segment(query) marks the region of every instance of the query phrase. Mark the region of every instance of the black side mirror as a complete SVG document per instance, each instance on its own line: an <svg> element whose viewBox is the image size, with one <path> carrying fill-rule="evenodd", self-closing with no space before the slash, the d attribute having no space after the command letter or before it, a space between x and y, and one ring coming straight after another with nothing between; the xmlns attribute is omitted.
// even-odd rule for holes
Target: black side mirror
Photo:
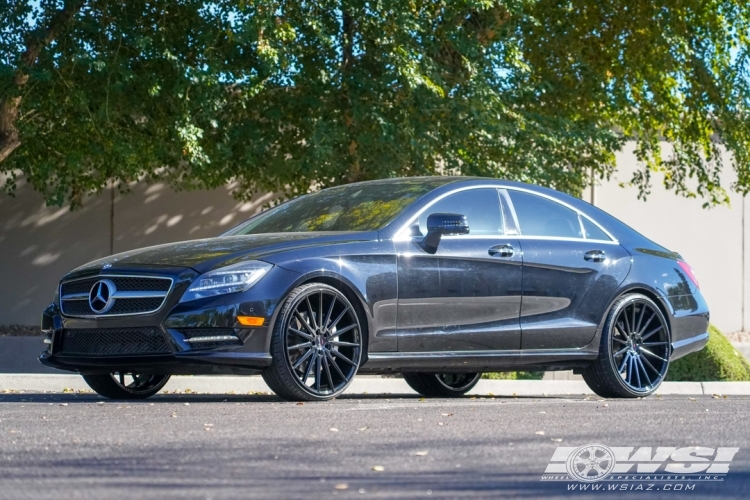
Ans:
<svg viewBox="0 0 750 500"><path fill-rule="evenodd" d="M426 252L434 254L436 252L441 240L442 235L460 235L469 233L469 227L467 219L465 215L448 213L433 213L428 216L427 223L427 234L422 241L421 245Z"/></svg>

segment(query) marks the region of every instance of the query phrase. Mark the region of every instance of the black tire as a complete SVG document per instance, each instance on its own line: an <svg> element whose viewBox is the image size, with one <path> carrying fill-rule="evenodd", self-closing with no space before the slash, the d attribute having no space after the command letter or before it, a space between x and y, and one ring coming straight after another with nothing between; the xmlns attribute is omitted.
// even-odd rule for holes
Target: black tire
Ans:
<svg viewBox="0 0 750 500"><path fill-rule="evenodd" d="M644 397L654 393L666 376L671 352L671 337L667 322L659 307L647 296L636 293L624 295L615 300L607 316L602 333L598 358L581 373L589 388L599 396L613 398L631 398Z"/></svg>
<svg viewBox="0 0 750 500"><path fill-rule="evenodd" d="M84 375L83 377L87 384L98 394L107 398L124 400L145 399L152 396L161 390L170 379L170 375L155 375L131 373L124 373L116 372L111 374L97 375ZM129 376L133 381L130 383L125 383L125 376Z"/></svg>
<svg viewBox="0 0 750 500"><path fill-rule="evenodd" d="M270 346L272 364L261 373L265 382L273 392L284 399L292 401L325 401L339 396L350 384L355 376L362 358L364 342L361 326L357 311L344 294L334 287L321 283L308 283L295 288L285 300L273 328ZM311 376L313 381L308 385Z"/></svg>
<svg viewBox="0 0 750 500"><path fill-rule="evenodd" d="M405 373L404 378L407 383L412 389L426 397L438 397L445 398L460 397L472 389L478 382L481 377L481 373L448 374Z"/></svg>

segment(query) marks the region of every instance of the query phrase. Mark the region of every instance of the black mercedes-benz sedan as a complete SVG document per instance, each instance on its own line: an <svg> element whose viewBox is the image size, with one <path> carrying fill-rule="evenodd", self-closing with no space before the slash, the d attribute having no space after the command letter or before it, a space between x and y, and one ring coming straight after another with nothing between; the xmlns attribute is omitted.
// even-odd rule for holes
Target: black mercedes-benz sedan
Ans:
<svg viewBox="0 0 750 500"><path fill-rule="evenodd" d="M409 386L425 396L454 397L470 391L484 371L575 369L598 395L609 397L638 397L652 394L664 379L671 361L703 347L708 339L709 312L692 270L681 256L653 242L601 210L577 198L546 188L492 179L457 177L383 179L327 189L289 201L259 214L218 237L156 246L113 255L77 268L62 278L56 297L43 313L42 326L48 346L39 359L48 366L79 372L96 393L112 398L145 398L158 392L173 374L261 374L273 392L289 400L327 400L342 393L358 373L402 373Z"/></svg>

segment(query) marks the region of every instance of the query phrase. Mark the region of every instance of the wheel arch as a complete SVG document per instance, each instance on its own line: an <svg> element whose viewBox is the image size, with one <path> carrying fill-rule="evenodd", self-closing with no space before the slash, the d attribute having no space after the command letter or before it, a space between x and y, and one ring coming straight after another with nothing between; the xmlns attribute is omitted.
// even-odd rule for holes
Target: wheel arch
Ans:
<svg viewBox="0 0 750 500"><path fill-rule="evenodd" d="M355 309L356 313L360 319L360 325L362 329L362 337L363 341L362 350L362 359L360 366L366 362L368 350L372 319L367 306L367 302L356 286L340 274L328 271L315 271L301 276L290 285L284 293L269 322L268 335L266 341L266 352L270 351L271 338L282 305L286 300L290 293L299 286L311 283L322 283L330 286L343 293Z"/></svg>
<svg viewBox="0 0 750 500"><path fill-rule="evenodd" d="M652 300L657 306L664 317L671 337L673 313L668 301L659 291L648 285L641 283L630 283L620 288L611 296L607 306L600 319L595 336L591 341L584 349L598 351L605 322L613 306L618 299L624 295L634 293L642 294Z"/></svg>

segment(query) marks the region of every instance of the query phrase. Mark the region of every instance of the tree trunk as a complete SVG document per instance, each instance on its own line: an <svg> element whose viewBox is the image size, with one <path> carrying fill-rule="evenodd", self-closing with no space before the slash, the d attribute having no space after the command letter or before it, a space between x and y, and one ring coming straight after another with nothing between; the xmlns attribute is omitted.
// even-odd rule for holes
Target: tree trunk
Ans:
<svg viewBox="0 0 750 500"><path fill-rule="evenodd" d="M55 13L46 29L30 34L26 41L26 49L20 56L14 79L18 94L14 96L6 96L0 99L0 163L7 158L22 144L16 124L22 100L22 90L29 80L28 69L35 64L42 49L55 39L63 28L71 22L76 13L82 8L85 0L66 1L63 8Z"/></svg>

